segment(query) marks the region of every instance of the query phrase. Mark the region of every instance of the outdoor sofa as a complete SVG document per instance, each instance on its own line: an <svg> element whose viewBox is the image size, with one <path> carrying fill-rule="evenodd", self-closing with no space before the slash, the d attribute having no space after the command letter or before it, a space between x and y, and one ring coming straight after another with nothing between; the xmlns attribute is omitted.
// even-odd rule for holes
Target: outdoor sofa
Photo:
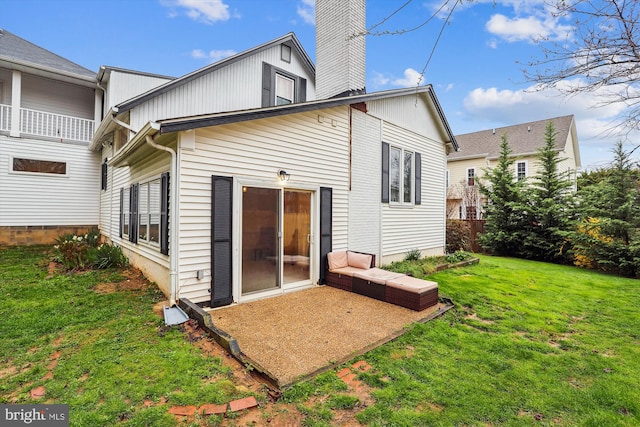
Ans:
<svg viewBox="0 0 640 427"><path fill-rule="evenodd" d="M327 265L326 282L329 286L356 293L414 310L420 311L437 304L438 300L438 287L437 283L381 269L375 267L375 255L353 251L332 251L327 256Z"/></svg>

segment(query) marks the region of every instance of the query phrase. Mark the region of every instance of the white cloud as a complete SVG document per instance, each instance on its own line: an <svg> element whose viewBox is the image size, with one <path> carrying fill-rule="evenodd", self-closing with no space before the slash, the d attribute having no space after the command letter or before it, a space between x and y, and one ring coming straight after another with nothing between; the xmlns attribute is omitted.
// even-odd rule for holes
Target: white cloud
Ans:
<svg viewBox="0 0 640 427"><path fill-rule="evenodd" d="M208 24L212 24L218 21L227 21L231 16L228 9L228 5L224 4L223 0L161 0L161 4L166 7L170 8L169 16L174 17L178 15L177 9L187 9L183 13L187 15L192 20Z"/></svg>
<svg viewBox="0 0 640 427"><path fill-rule="evenodd" d="M370 79L369 79L374 89L378 89L382 87L387 86L391 80L387 75L374 71L370 73L371 77Z"/></svg>
<svg viewBox="0 0 640 427"><path fill-rule="evenodd" d="M396 86L405 87L417 86L422 82L423 78L421 74L417 71L411 68L409 68L404 71L404 77L402 78L392 79L391 83Z"/></svg>
<svg viewBox="0 0 640 427"><path fill-rule="evenodd" d="M315 0L302 0L297 7L297 14L302 18L304 22L311 25L315 25Z"/></svg>
<svg viewBox="0 0 640 427"><path fill-rule="evenodd" d="M215 62L228 57L236 54L237 52L229 49L225 50L212 50L207 53L200 49L195 49L191 51L191 56L196 59L207 59L211 63Z"/></svg>
<svg viewBox="0 0 640 427"><path fill-rule="evenodd" d="M496 14L491 16L485 27L490 33L510 42L523 41L532 41L542 39L549 39L556 40L565 39L572 34L572 27L560 24L558 20L550 16L544 18L533 16L509 18L501 14Z"/></svg>
<svg viewBox="0 0 640 427"><path fill-rule="evenodd" d="M621 104L598 105L602 100L600 92L584 93L566 98L556 89L539 90L535 85L521 90L501 90L497 88L477 88L468 93L464 101L464 119L467 129L459 133L473 132L494 127L505 126L573 114L575 118L582 159L583 167L602 165L612 158L610 151L616 141L631 138L639 139L640 135L625 135L621 126L615 126L619 117L625 111L625 106ZM578 79L561 83L567 86L581 84Z"/></svg>

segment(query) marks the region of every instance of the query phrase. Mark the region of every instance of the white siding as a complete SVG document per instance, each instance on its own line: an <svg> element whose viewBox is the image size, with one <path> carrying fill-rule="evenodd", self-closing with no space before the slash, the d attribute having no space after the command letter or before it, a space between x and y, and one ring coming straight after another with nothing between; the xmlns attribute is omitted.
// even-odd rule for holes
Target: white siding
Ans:
<svg viewBox="0 0 640 427"><path fill-rule="evenodd" d="M333 247L338 249L347 247L348 161L348 107L323 110L317 113L306 113L196 130L196 150L181 150L180 207L181 220L180 229L180 295L197 302L209 300L210 283L211 175L233 176L237 186L237 179L263 182L267 185L277 184L276 171L282 168L291 174L291 179L286 185L292 188L310 188L317 189L321 186L333 187ZM205 270L204 280L196 280L196 270ZM234 199L234 218L239 218L238 201ZM234 239L234 257L238 258L238 241ZM318 114L324 117L323 123L319 123ZM236 220L236 237L240 231Z"/></svg>
<svg viewBox="0 0 640 427"><path fill-rule="evenodd" d="M170 81L170 79L153 76L143 75L132 73L123 72L116 70L111 70L108 83L107 98L105 113L110 108L120 103L143 93L151 89Z"/></svg>
<svg viewBox="0 0 640 427"><path fill-rule="evenodd" d="M101 192L100 201L100 229L103 235L116 244L121 246L125 254L133 265L140 269L146 277L153 281L168 295L170 286L169 279L169 257L160 253L159 247L143 243L133 244L125 238L119 238L120 214L120 188L129 188L131 184L145 182L160 177L161 173L169 171L170 167L170 157L167 153L160 151L154 151L133 167L125 166L117 168L108 167L108 179L107 190ZM111 149L107 148L103 150L102 159L111 156Z"/></svg>
<svg viewBox="0 0 640 427"><path fill-rule="evenodd" d="M382 137L381 133L382 121L352 108L352 121L353 125L352 138L352 151L351 188L349 195L349 232L348 249L377 254L380 254L381 224L381 168L377 166L382 164Z"/></svg>
<svg viewBox="0 0 640 427"><path fill-rule="evenodd" d="M437 116L431 102L425 103L426 93L379 100L367 103L368 113L374 116L382 118L387 121L418 134L428 136L441 142L444 137L444 129L439 125L440 121L435 119Z"/></svg>
<svg viewBox="0 0 640 427"><path fill-rule="evenodd" d="M421 153L422 165L422 204L410 207L383 205L382 214L382 262L385 263L393 260L402 259L409 250L418 249L430 254L443 252L445 244L445 187L446 154L444 142L411 132L398 126L385 122L383 129L383 141L412 151Z"/></svg>
<svg viewBox="0 0 640 427"><path fill-rule="evenodd" d="M293 55L291 63L284 62L280 58L280 44L208 73L156 97L135 108L131 111L131 124L134 129L139 129L150 120L154 120L228 111L234 111L261 107L262 97L262 63L266 62L286 71L307 79L307 99L315 99L315 90L312 84L313 80L297 56Z"/></svg>
<svg viewBox="0 0 640 427"><path fill-rule="evenodd" d="M53 113L94 120L95 90L93 89L34 76L22 73L22 82L21 107Z"/></svg>
<svg viewBox="0 0 640 427"><path fill-rule="evenodd" d="M100 176L99 157L96 153L89 151L85 144L71 144L25 138L18 139L0 136L0 226L70 225L98 225L98 201L100 185ZM12 172L12 161L13 157L62 162L66 162L67 174L63 175Z"/></svg>

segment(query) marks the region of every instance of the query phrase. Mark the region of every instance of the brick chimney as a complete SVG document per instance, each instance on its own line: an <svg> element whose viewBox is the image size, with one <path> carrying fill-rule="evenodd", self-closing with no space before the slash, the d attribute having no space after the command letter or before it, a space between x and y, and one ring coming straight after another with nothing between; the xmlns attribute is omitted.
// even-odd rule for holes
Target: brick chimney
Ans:
<svg viewBox="0 0 640 427"><path fill-rule="evenodd" d="M365 0L316 0L316 93L317 99L326 99L339 96L362 94L366 92L366 61L365 36L352 37L356 34L363 33L366 29L366 11Z"/></svg>

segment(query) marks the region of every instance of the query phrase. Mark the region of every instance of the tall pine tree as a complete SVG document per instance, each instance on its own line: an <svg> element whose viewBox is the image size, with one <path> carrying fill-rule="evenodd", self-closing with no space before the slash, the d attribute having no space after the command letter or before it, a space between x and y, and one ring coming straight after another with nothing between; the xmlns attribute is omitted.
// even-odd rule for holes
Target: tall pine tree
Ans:
<svg viewBox="0 0 640 427"><path fill-rule="evenodd" d="M573 236L574 251L580 264L633 277L640 277L640 194L637 170L633 169L630 152L625 152L622 143L618 143L614 150L614 161L607 175L598 183L585 187L581 192L582 220Z"/></svg>
<svg viewBox="0 0 640 427"><path fill-rule="evenodd" d="M526 220L526 216L523 209L524 203L522 192L523 181L515 181L513 167L514 160L510 156L512 151L509 145L507 135L503 133L500 146L500 156L496 167L485 171L484 179L479 185L480 191L488 200L485 210L485 233L480 236L480 244L487 250L495 254L511 256L521 256L521 247Z"/></svg>
<svg viewBox="0 0 640 427"><path fill-rule="evenodd" d="M528 219L522 244L522 254L525 258L556 262L569 262L569 249L568 238L574 222L573 184L572 178L568 172L561 172L559 167L562 160L556 148L555 139L557 134L553 122L548 122L545 131L545 145L538 151L537 172L526 190L528 206L526 212Z"/></svg>

